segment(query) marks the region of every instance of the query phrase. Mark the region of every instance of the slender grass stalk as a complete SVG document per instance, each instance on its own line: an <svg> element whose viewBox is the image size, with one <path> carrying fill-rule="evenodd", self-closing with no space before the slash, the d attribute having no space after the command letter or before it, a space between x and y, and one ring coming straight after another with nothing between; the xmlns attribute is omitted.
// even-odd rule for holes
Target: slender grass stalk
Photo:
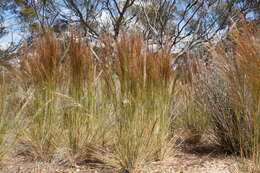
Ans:
<svg viewBox="0 0 260 173"><path fill-rule="evenodd" d="M2 72L1 75L4 75L1 78L4 80L0 81L0 161L2 161L2 160L6 154L5 141L5 135L7 128L6 122L7 106L7 93L5 81L5 75L4 77L5 72Z"/></svg>

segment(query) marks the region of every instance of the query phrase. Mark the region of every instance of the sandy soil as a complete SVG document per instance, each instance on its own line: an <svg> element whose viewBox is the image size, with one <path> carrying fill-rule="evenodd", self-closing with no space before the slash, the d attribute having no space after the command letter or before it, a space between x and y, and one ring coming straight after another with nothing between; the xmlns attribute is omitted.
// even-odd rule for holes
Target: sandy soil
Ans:
<svg viewBox="0 0 260 173"><path fill-rule="evenodd" d="M236 157L232 156L227 156L216 146L199 144L195 145L185 144L170 156L166 159L164 161L154 162L142 169L142 173L200 173L234 173L238 163ZM103 168L92 168L89 166L79 166L69 167L61 166L50 163L43 163L37 162L27 161L21 156L13 158L7 159L2 166L4 168L0 171L3 173L111 173L117 171Z"/></svg>
<svg viewBox="0 0 260 173"><path fill-rule="evenodd" d="M247 167L251 162L247 160L242 161L239 157L225 154L221 148L213 143L210 142L209 137L205 137L194 143L193 144L194 140L187 140L183 135L176 137L174 144L174 151L172 155L167 156L164 161L157 161L145 166L139 173L245 173L260 173L260 168L256 171L248 171ZM12 151L13 154L4 160L1 166L0 173L123 173L123 171L118 171L111 169L106 168L102 165L96 166L94 167L90 165L72 166L59 165L56 163L48 163L36 162L29 160L24 156L15 156L16 151ZM241 171L241 165L246 165L246 171ZM11 149L14 147L9 147Z"/></svg>

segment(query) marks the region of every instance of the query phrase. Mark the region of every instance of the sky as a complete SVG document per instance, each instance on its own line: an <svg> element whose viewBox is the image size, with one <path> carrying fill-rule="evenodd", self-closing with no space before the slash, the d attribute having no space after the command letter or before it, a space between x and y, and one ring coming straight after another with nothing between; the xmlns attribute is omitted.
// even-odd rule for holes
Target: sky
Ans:
<svg viewBox="0 0 260 173"><path fill-rule="evenodd" d="M5 49L13 42L17 43L18 42L25 36L20 30L19 32L19 27L21 26L16 19L17 19L17 16L14 14L10 12L6 12L4 15L4 21L3 26L7 28L8 33L4 35L4 36L0 38L0 47L1 49Z"/></svg>

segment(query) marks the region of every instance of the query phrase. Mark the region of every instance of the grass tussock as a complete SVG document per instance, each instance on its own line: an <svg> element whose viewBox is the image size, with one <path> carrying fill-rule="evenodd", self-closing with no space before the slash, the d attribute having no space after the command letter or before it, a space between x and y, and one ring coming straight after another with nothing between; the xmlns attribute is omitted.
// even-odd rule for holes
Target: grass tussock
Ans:
<svg viewBox="0 0 260 173"><path fill-rule="evenodd" d="M116 46L105 49L103 57L110 57L109 61L105 64L106 59L102 59L102 65L106 65L104 69L104 78L112 96L115 110L114 116L115 120L115 142L111 148L113 157L117 165L123 169L131 171L137 171L146 164L154 160L159 160L163 159L168 149L171 140L170 127L172 120L171 108L172 108L171 99L173 96L172 90L175 80L172 74L170 61L171 55L167 49L156 52L149 50L147 45L139 38L137 34L132 35L124 35L120 40L116 42L109 38L104 41L104 45L112 44Z"/></svg>
<svg viewBox="0 0 260 173"><path fill-rule="evenodd" d="M233 48L234 52L232 57L226 58L222 48L219 45L217 51L221 52L217 55L220 59L219 62L221 66L221 73L223 77L227 82L228 88L230 95L230 99L232 102L232 106L233 114L235 114L234 118L237 124L236 131L233 132L237 134L235 142L239 145L239 150L242 155L248 156L252 156L256 159L259 159L260 129L260 62L259 41L254 35L254 31L249 30L246 24L240 29L240 31L236 28L233 29L230 34L230 39L235 43Z"/></svg>
<svg viewBox="0 0 260 173"><path fill-rule="evenodd" d="M245 23L239 28L234 27L230 32L227 40L218 43L216 47L211 47L210 51L211 51L213 58L213 68L204 68L203 72L200 76L200 82L198 86L201 96L203 97L211 116L211 126L214 134L219 144L228 152L240 154L247 157L253 157L255 161L259 159L259 146L260 142L259 137L260 130L259 127L260 121L259 117L260 113L260 85L260 80L259 42L259 38L256 36L259 31L250 30L248 25Z"/></svg>

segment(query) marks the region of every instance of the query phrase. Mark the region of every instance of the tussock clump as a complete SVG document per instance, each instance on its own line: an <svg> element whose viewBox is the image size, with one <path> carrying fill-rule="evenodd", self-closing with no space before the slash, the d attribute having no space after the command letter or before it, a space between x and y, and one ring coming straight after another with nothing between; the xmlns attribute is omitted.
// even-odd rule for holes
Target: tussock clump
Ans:
<svg viewBox="0 0 260 173"><path fill-rule="evenodd" d="M258 159L259 157L259 146L260 142L259 138L260 128L259 130L260 118L260 63L259 59L260 55L259 38L256 37L259 31L254 31L250 30L248 24L244 23L240 29L235 27L230 31L229 38L230 45L224 44L224 41L219 43L216 47L212 47L211 51L214 58L215 68L216 68L215 72L208 72L208 77L203 79L208 80L202 88L204 99L211 113L213 129L218 142L223 146L223 148L232 153L239 153L243 156L253 156L253 158Z"/></svg>

